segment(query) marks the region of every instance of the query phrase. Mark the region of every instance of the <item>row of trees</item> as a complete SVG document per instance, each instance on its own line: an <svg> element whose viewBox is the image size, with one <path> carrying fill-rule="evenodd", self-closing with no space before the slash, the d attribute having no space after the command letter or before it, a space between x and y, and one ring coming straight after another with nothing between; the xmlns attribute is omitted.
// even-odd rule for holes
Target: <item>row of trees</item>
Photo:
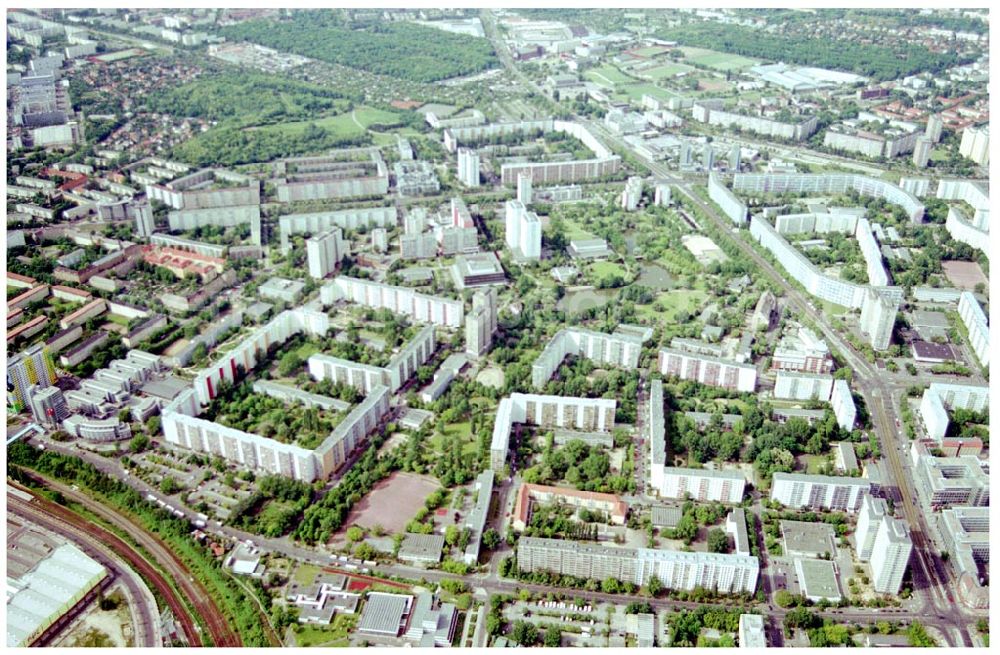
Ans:
<svg viewBox="0 0 1000 655"><path fill-rule="evenodd" d="M287 52L299 54L331 63L416 82L429 82L478 72L495 66L497 62L492 46L486 39L447 32L409 22L377 22L353 26L333 11L297 11L287 20L253 20L222 28L221 34L231 41L249 41Z"/></svg>

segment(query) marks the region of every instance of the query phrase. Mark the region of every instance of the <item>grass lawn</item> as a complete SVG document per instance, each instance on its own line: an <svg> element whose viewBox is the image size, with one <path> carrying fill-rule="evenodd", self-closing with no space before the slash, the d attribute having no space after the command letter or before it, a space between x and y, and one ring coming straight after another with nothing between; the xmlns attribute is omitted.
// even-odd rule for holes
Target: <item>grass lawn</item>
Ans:
<svg viewBox="0 0 1000 655"><path fill-rule="evenodd" d="M625 270L617 263L606 261L596 261L591 266L591 273L598 279L603 277L617 274L625 277Z"/></svg>
<svg viewBox="0 0 1000 655"><path fill-rule="evenodd" d="M685 60L697 65L704 66L722 71L733 70L738 70L751 67L759 64L760 60L744 57L738 55L718 52L706 49L690 47L682 47L682 51L685 55Z"/></svg>
<svg viewBox="0 0 1000 655"><path fill-rule="evenodd" d="M819 474L820 469L826 462L826 457L822 455L802 455L806 465L806 474Z"/></svg>
<svg viewBox="0 0 1000 655"><path fill-rule="evenodd" d="M661 46L649 46L641 48L632 51L633 54L644 57L653 57L668 52L668 48Z"/></svg>
<svg viewBox="0 0 1000 655"><path fill-rule="evenodd" d="M125 317L120 315L108 314L107 319L109 321L121 325L128 327L129 319Z"/></svg>
<svg viewBox="0 0 1000 655"><path fill-rule="evenodd" d="M337 613L330 626L300 625L295 633L296 644L301 647L328 646L343 647L348 645L348 633L356 627L357 615L347 615Z"/></svg>
<svg viewBox="0 0 1000 655"><path fill-rule="evenodd" d="M631 82L634 79L622 73L619 69L609 65L605 65L600 67L586 71L583 76L587 79L602 85L609 86Z"/></svg>
<svg viewBox="0 0 1000 655"><path fill-rule="evenodd" d="M641 317L646 317L655 320L665 317L669 322L673 322L673 318L676 312L683 310L694 313L699 309L706 297L705 292L700 290L682 289L660 293L652 305L636 305L637 314ZM664 306L662 312L656 309L657 304Z"/></svg>
<svg viewBox="0 0 1000 655"><path fill-rule="evenodd" d="M308 357L316 353L321 351L318 345L311 343L304 343L295 351L300 358L304 360L308 359Z"/></svg>
<svg viewBox="0 0 1000 655"><path fill-rule="evenodd" d="M472 437L470 421L461 423L445 424L445 430L446 436L451 436L457 434L463 442L462 451L463 455L474 455L477 450L477 445ZM436 433L428 439L428 443L436 453L441 451L444 437L440 433Z"/></svg>
<svg viewBox="0 0 1000 655"><path fill-rule="evenodd" d="M566 238L570 240L591 239L598 238L594 234L589 232L577 223L569 220L564 220Z"/></svg>
<svg viewBox="0 0 1000 655"><path fill-rule="evenodd" d="M321 568L319 566L308 564L301 564L295 571L293 578L295 582L301 585L307 585L312 583L316 576L321 572Z"/></svg>
<svg viewBox="0 0 1000 655"><path fill-rule="evenodd" d="M692 70L691 67L681 64L670 63L658 66L654 68L647 69L636 73L640 75L649 77L655 80L659 80L665 78L674 76L680 73Z"/></svg>
<svg viewBox="0 0 1000 655"><path fill-rule="evenodd" d="M351 112L330 116L309 121L293 121L254 129L274 131L289 135L300 135L311 123L340 137L356 136L365 132L369 126L378 123L394 123L398 121L399 115L395 113L373 108L362 106Z"/></svg>

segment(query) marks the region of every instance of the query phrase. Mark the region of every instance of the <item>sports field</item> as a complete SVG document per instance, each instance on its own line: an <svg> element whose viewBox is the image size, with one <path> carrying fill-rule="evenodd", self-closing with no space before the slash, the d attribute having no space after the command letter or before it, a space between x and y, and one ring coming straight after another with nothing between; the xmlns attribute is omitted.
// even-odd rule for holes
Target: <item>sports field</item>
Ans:
<svg viewBox="0 0 1000 655"><path fill-rule="evenodd" d="M675 77L677 74L686 72L692 70L692 67L682 64L669 63L636 72L636 74L644 77L648 77L654 80L658 80Z"/></svg>
<svg viewBox="0 0 1000 655"><path fill-rule="evenodd" d="M701 48L685 47L680 49L685 53L685 60L693 64L707 67L722 71L735 70L740 70L760 64L760 60L750 58L732 54L718 52Z"/></svg>
<svg viewBox="0 0 1000 655"><path fill-rule="evenodd" d="M617 84L624 84L634 81L632 77L627 76L618 69L612 66L606 65L586 71L584 77L599 84L611 87Z"/></svg>
<svg viewBox="0 0 1000 655"><path fill-rule="evenodd" d="M393 124L399 121L399 115L391 112L362 106L351 112L331 116L308 121L298 121L282 123L253 129L281 132L290 135L301 134L311 123L341 137L348 137L362 134L370 126L377 123Z"/></svg>
<svg viewBox="0 0 1000 655"><path fill-rule="evenodd" d="M375 485L371 492L353 506L340 531L332 537L331 541L341 541L344 532L353 525L371 529L376 525L381 525L387 533L402 532L407 523L424 504L425 500L439 485L433 478L412 473L393 472L389 477Z"/></svg>
<svg viewBox="0 0 1000 655"><path fill-rule="evenodd" d="M646 84L629 84L620 88L630 101L640 101L643 95L649 95L660 100L665 101L675 97L679 97L678 93L648 83Z"/></svg>

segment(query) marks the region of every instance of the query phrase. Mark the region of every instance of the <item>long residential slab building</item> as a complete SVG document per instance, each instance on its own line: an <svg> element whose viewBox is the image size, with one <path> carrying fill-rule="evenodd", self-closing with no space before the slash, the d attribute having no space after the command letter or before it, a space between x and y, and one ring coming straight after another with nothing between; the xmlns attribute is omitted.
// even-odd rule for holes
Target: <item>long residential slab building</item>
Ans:
<svg viewBox="0 0 1000 655"><path fill-rule="evenodd" d="M532 383L535 389L542 389L565 358L570 355L584 357L600 364L606 364L630 370L637 368L642 347L643 339L637 335L619 333L609 334L574 327L560 330L549 342L532 365Z"/></svg>
<svg viewBox="0 0 1000 655"><path fill-rule="evenodd" d="M599 580L611 578L637 585L646 585L654 576L668 589L692 590L698 587L721 593L751 593L755 592L759 571L759 563L756 557L744 555L687 552L644 548L623 548L561 540L523 536L519 539L517 547L517 566L523 572L549 572L581 578Z"/></svg>
<svg viewBox="0 0 1000 655"><path fill-rule="evenodd" d="M853 513L860 509L864 496L869 492L870 482L862 478L841 477L777 472L773 474L770 499L788 507L797 508L823 509L845 511Z"/></svg>

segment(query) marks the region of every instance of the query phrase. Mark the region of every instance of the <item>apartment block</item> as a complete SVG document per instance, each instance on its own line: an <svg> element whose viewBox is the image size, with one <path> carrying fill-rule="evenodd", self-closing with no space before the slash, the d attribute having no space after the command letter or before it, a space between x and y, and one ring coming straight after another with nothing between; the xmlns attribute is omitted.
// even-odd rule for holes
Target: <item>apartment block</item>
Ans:
<svg viewBox="0 0 1000 655"><path fill-rule="evenodd" d="M580 328L567 328L561 330L552 338L532 365L532 384L535 389L542 389L567 356L583 357L602 365L609 365L631 370L637 368L644 339L638 336L623 333L607 334Z"/></svg>
<svg viewBox="0 0 1000 655"><path fill-rule="evenodd" d="M965 291L960 296L958 306L959 315L968 332L969 343L981 365L985 367L989 367L989 327L986 315L982 308L971 292Z"/></svg>
<svg viewBox="0 0 1000 655"><path fill-rule="evenodd" d="M306 240L307 260L309 275L316 279L322 279L335 271L340 261L346 253L347 245L343 239L343 234L341 228L333 228Z"/></svg>
<svg viewBox="0 0 1000 655"><path fill-rule="evenodd" d="M757 368L750 364L741 364L715 357L694 354L671 348L660 348L657 368L661 374L675 376L683 380L691 380L704 384L744 392L753 392L756 386Z"/></svg>
<svg viewBox="0 0 1000 655"><path fill-rule="evenodd" d="M544 571L581 578L600 580L612 578L638 585L647 584L652 577L657 577L666 588L690 590L699 587L722 593L754 593L760 568L757 558L751 556L708 553L693 553L667 550L622 548L536 537L521 537L517 549L517 565L520 570L529 572Z"/></svg>
<svg viewBox="0 0 1000 655"><path fill-rule="evenodd" d="M835 416L836 416L839 427L846 431L852 430L856 421L857 411L848 383L843 379L834 380L830 398L830 402Z"/></svg>
<svg viewBox="0 0 1000 655"><path fill-rule="evenodd" d="M908 527L903 520L884 515L876 533L871 555L872 581L874 590L879 593L895 595L899 593L913 547Z"/></svg>
<svg viewBox="0 0 1000 655"><path fill-rule="evenodd" d="M832 375L824 374L797 373L783 371L778 371L774 391L774 397L778 399L807 400L817 400L825 402L829 400L833 385Z"/></svg>
<svg viewBox="0 0 1000 655"><path fill-rule="evenodd" d="M464 324L464 307L462 302L423 294L408 288L394 286L340 275L320 289L320 298L323 305L328 306L340 300L350 302L377 309L385 308L420 322L425 322L444 327L459 328Z"/></svg>
<svg viewBox="0 0 1000 655"><path fill-rule="evenodd" d="M742 501L746 480L740 471L724 471L656 466L655 461L650 471L651 485L662 498L683 499L689 498L699 502L713 502L738 503Z"/></svg>
<svg viewBox="0 0 1000 655"><path fill-rule="evenodd" d="M851 513L857 512L860 508L864 497L869 492L869 483L866 479L854 478L786 473L779 472L773 474L770 499L792 508L826 509L844 511Z"/></svg>

